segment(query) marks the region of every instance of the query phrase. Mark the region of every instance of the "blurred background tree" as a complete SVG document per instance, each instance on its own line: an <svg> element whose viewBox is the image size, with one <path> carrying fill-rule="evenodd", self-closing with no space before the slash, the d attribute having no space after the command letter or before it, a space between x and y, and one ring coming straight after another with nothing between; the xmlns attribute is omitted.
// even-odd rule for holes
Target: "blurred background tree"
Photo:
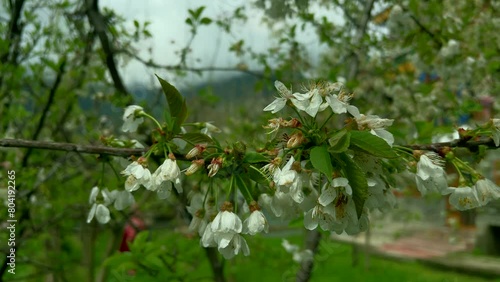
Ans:
<svg viewBox="0 0 500 282"><path fill-rule="evenodd" d="M176 48L177 63L163 65L150 58L141 57L137 44L152 38L150 23L127 18L100 4L98 0L2 0L0 10L0 138L8 138L88 144L107 143L112 137L125 138L120 130L123 107L130 104L140 104L160 116L165 102L157 84L132 84L124 80L122 71L129 62L139 62L152 71L162 73L186 86L181 91L188 100L191 121L210 120L222 129L222 138L245 141L255 147L263 144L265 137L257 134L270 116L260 111L275 95L272 81L278 79L297 89L311 81L342 81L356 96L355 104L364 112L377 113L396 120L392 129L398 143L435 142L457 127L475 122L470 118L486 109L491 114L499 110L500 41L496 33L500 25L498 1L419 1L261 0L236 4L223 15L207 14L202 3L190 9L184 23L191 34L181 48L173 45L160 48ZM111 223L104 226L96 223L86 224L89 190L95 185L117 188L123 186L123 179L114 174L124 168L119 158L27 149L0 149L3 171L15 169L17 177L17 260L21 279L62 281L70 279L97 281L110 280L110 269L100 263L116 252L124 226L135 211L115 213ZM154 223L150 230L166 227L179 231L189 221L182 205L157 200L145 191L137 197L137 205L147 223ZM236 58L236 64L221 65L208 59L201 62L196 57L194 40L205 32L205 27L216 27L233 41L224 55ZM170 275L186 275L182 278L190 281L188 264L199 254L186 254L179 258L166 251L161 255L171 255L169 262L152 261L135 267L152 275L162 270L158 265L171 265ZM269 31L268 45L264 50L242 36L246 23L256 16ZM215 271L218 258L207 252L210 263L204 266ZM172 234L168 233L152 247L162 246ZM149 146L150 139L144 133L140 143ZM225 76L212 76L213 71L231 73ZM173 3L167 3L164 9L177 9ZM7 267L5 263L1 269L4 278ZM2 173L2 186L7 181ZM483 122L491 117L482 115ZM311 50L310 44L320 47Z"/></svg>

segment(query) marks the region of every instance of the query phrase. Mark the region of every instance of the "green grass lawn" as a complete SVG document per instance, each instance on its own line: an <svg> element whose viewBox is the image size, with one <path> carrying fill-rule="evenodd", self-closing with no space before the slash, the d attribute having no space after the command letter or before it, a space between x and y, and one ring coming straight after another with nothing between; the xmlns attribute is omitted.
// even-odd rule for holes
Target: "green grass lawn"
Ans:
<svg viewBox="0 0 500 282"><path fill-rule="evenodd" d="M437 281L441 282L448 281L493 281L478 277L470 276L459 273L431 268L415 262L402 262L384 259L373 256L370 257L370 266L366 268L361 254L358 266L352 267L352 261L351 246L323 239L320 245L320 251L315 258L315 264L311 281L371 281L380 282L397 281L420 282ZM251 255L247 257L239 256L225 263L225 270L227 281L295 281L295 275L298 269L298 264L292 260L292 255L286 252L281 245L282 239L277 237L252 237L247 238L251 251ZM173 268L176 272L161 270L152 272L138 267L135 276L124 275L115 269L114 274L110 276L110 281L212 281L212 274L205 256L205 252L198 246L198 239L189 239L175 234L175 239L171 237L165 241L178 255L178 259ZM286 238L294 244L301 245L301 235L294 235Z"/></svg>
<svg viewBox="0 0 500 282"><path fill-rule="evenodd" d="M414 282L441 281L492 281L486 279L428 267L416 262L401 262L370 256L370 264L367 270L364 265L361 254L358 266L352 267L352 250L351 246L327 240L323 240L320 246L320 251L315 259L315 264L311 281L372 281L376 282L403 281ZM291 260L291 255L283 251L280 238L267 238L261 241L260 246L252 246L253 254L247 258L238 258L238 262L228 265L228 272L233 281L295 281L295 274L298 268L297 264ZM296 238L289 238L290 241L301 242ZM271 253L265 254L264 249L270 249Z"/></svg>

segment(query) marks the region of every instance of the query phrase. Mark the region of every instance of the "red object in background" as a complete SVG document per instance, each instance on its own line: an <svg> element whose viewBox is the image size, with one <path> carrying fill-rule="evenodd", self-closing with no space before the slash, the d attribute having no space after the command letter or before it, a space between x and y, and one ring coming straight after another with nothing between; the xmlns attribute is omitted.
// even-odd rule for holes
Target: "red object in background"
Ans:
<svg viewBox="0 0 500 282"><path fill-rule="evenodd" d="M121 252L126 252L130 251L130 249L128 243L133 241L135 237L138 232L145 229L145 224L143 220L136 216L132 216L125 226L123 235L119 250Z"/></svg>

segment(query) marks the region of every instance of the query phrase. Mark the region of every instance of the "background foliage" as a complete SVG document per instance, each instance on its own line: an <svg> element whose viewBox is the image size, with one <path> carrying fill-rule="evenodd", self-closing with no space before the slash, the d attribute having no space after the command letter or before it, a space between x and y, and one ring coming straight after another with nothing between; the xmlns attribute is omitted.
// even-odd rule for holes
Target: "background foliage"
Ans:
<svg viewBox="0 0 500 282"><path fill-rule="evenodd" d="M278 78L297 89L313 80L343 81L356 97L354 104L364 112L381 114L396 120L392 130L397 143L422 143L438 141L437 134L450 133L459 125L475 123L470 119L488 107L493 113L499 109L500 47L497 31L500 26L500 4L496 1L434 1L316 0L282 1L260 0L234 7L232 13L224 15L206 15L202 6L190 10L185 23L190 28L191 36L177 52L179 60L177 64L161 65L137 55L136 44L152 36L147 23L123 17L108 8L99 7L98 0L2 0L0 11L0 132L2 138L54 141L82 144L99 144L112 136L122 138L120 119L126 104L140 104L160 117L165 103L158 84L133 86L122 80L119 68L131 61L138 61L155 71L178 79L193 73L202 77L209 70L231 71L242 74L235 79L181 90L189 105L189 121L212 121L222 129L221 140L243 140L257 148L266 138L257 134L270 116L260 111L275 95L272 82ZM115 212L109 225L86 224L89 190L95 185L116 189L123 186L123 179L114 175L125 167L124 159L114 158L109 164L100 156L27 149L0 149L2 171L16 169L18 218L17 240L18 280L114 280L124 265L134 268L141 277L167 277L178 280L209 279L211 275L207 262L198 260L204 250L184 231L190 219L178 203L157 200L145 190L136 197L141 214L151 226L151 231L140 234L129 255L115 255L123 228L133 211ZM237 65L205 67L191 58L194 38L203 32L204 26L215 26L235 40L228 51L238 59ZM286 272L291 263L290 258L273 239L262 245L252 242L253 256L227 263L226 274L238 281L247 263L257 264L262 258ZM252 43L240 38L234 30L242 27L256 11L263 12L262 21L272 33L270 48L258 52ZM321 60L313 61L305 37L321 43ZM150 144L147 134L143 134L142 144ZM7 181L2 173L2 186Z"/></svg>

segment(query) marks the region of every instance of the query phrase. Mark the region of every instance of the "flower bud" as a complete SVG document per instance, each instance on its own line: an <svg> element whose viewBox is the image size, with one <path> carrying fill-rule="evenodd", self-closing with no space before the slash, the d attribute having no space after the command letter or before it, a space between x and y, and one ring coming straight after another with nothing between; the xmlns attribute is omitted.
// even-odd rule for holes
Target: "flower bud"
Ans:
<svg viewBox="0 0 500 282"><path fill-rule="evenodd" d="M187 153L186 158L189 159L196 157L202 154L206 149L206 144L197 144Z"/></svg>
<svg viewBox="0 0 500 282"><path fill-rule="evenodd" d="M287 143L287 148L294 148L299 146L304 143L306 139L305 138L302 133L302 132L299 131L299 132L293 134L290 138Z"/></svg>
<svg viewBox="0 0 500 282"><path fill-rule="evenodd" d="M218 172L222 165L223 159L220 157L216 158L213 158L210 165L207 166L207 169L209 169L208 177L212 177Z"/></svg>
<svg viewBox="0 0 500 282"><path fill-rule="evenodd" d="M191 165L188 168L184 174L188 176L193 174L204 165L204 160L202 159L198 159L200 160L193 160Z"/></svg>

